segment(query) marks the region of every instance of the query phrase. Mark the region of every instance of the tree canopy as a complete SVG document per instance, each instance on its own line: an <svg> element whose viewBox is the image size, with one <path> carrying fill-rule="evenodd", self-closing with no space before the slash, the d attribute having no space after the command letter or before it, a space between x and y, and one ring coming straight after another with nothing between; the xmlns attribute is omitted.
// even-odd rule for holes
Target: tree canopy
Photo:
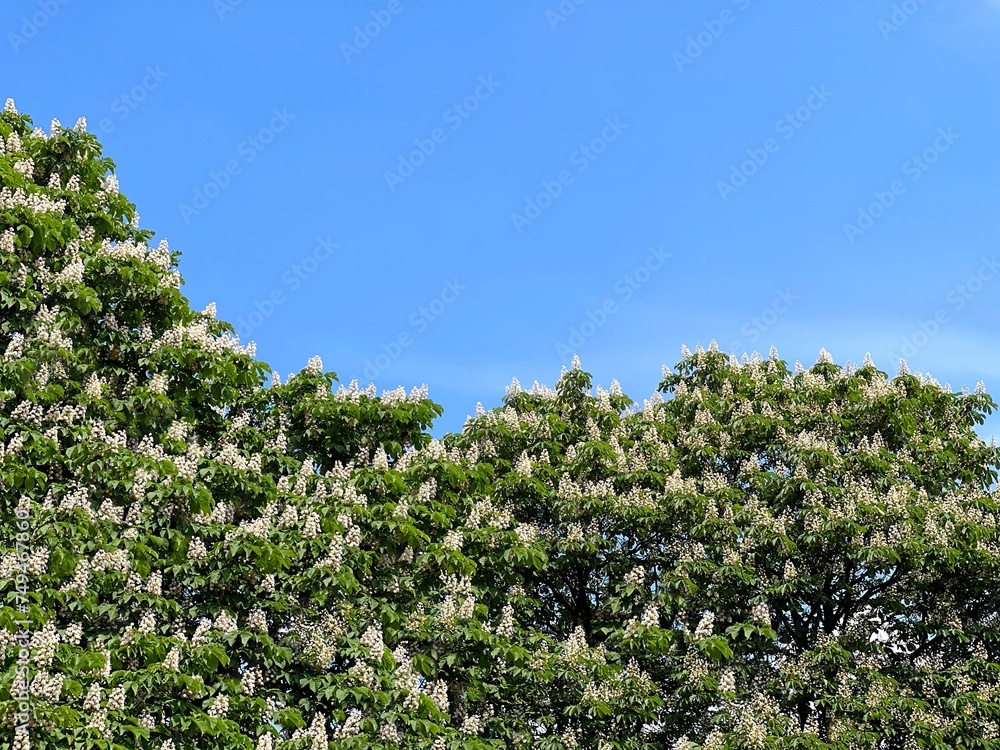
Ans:
<svg viewBox="0 0 1000 750"><path fill-rule="evenodd" d="M143 227L85 121L43 132L9 102L0 117L0 741L19 750L429 748L645 749L649 748L1000 748L1000 556L996 483L1000 455L974 432L996 405L983 389L958 393L904 367L891 379L872 364L838 366L824 350L809 369L771 355L737 358L714 347L687 352L640 406L612 382L605 391L575 361L552 388L512 384L501 406L472 416L460 433L434 440L429 429L441 410L423 387L382 391L341 384L316 356L283 383L210 307L196 312L180 291L179 254Z"/></svg>

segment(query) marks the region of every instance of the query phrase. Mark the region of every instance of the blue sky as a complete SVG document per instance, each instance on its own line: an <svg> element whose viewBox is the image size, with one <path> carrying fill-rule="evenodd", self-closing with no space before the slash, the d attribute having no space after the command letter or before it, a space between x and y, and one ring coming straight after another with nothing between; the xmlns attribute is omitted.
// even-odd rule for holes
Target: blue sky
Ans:
<svg viewBox="0 0 1000 750"><path fill-rule="evenodd" d="M511 377L552 383L574 352L605 386L615 376L633 398L647 397L684 342L740 352L777 346L783 359L811 364L823 346L840 362L871 356L893 375L897 356L958 389L984 379L990 392L1000 393L998 228L1000 3L988 0L776 4L753 0L672 3L535 0L515 3L189 1L184 3L7 0L0 16L0 91L41 124L85 116L117 164L122 190L138 205L143 224L181 251L186 293L198 309L212 301L281 375L301 368L314 353L342 378L387 387L425 383L445 411L434 432L458 429L477 402L497 406Z"/></svg>

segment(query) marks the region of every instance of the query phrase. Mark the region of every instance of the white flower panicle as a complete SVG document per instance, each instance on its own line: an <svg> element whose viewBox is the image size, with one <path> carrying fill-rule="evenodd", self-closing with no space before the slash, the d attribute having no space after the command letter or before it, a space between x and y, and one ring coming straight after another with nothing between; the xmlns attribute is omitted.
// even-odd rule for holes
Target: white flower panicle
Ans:
<svg viewBox="0 0 1000 750"><path fill-rule="evenodd" d="M377 662L381 660L386 649L383 639L382 629L380 625L376 623L368 627L361 636L360 643L368 649L370 660Z"/></svg>
<svg viewBox="0 0 1000 750"><path fill-rule="evenodd" d="M659 609L655 602L649 602L646 606L640 619L641 624L648 628L659 627L660 623L660 618Z"/></svg>
<svg viewBox="0 0 1000 750"><path fill-rule="evenodd" d="M91 685L84 699L83 706L83 711L95 711L100 708L103 695L102 690L101 682L94 682Z"/></svg>
<svg viewBox="0 0 1000 750"><path fill-rule="evenodd" d="M706 638L713 635L715 615L711 612L707 612L700 620L697 626L694 634L695 638Z"/></svg>
<svg viewBox="0 0 1000 750"><path fill-rule="evenodd" d="M515 633L514 626L514 608L508 601L501 610L501 617L496 629L497 636L508 640L513 638Z"/></svg>
<svg viewBox="0 0 1000 750"><path fill-rule="evenodd" d="M196 536L189 544L187 556L190 561L200 561L207 558L207 550L203 541Z"/></svg>
<svg viewBox="0 0 1000 750"><path fill-rule="evenodd" d="M229 697L224 694L220 694L213 701L207 712L208 716L215 718L223 718L229 713Z"/></svg>
<svg viewBox="0 0 1000 750"><path fill-rule="evenodd" d="M323 374L323 363L321 357L318 355L314 355L309 359L305 368L304 369L307 374L317 376Z"/></svg>
<svg viewBox="0 0 1000 750"><path fill-rule="evenodd" d="M168 653L163 663L164 668L172 672L179 672L180 656L180 652L178 646L173 646Z"/></svg>
<svg viewBox="0 0 1000 750"><path fill-rule="evenodd" d="M107 709L110 711L124 711L125 709L126 694L125 685L122 684L115 686L109 694L107 701Z"/></svg>
<svg viewBox="0 0 1000 750"><path fill-rule="evenodd" d="M268 624L266 615L262 608L256 605L251 611L248 617L247 624L249 629L267 633L268 629Z"/></svg>
<svg viewBox="0 0 1000 750"><path fill-rule="evenodd" d="M335 739L348 739L358 735L361 728L361 722L363 717L360 711L353 709L347 712L347 716L344 722L340 724L334 734Z"/></svg>
<svg viewBox="0 0 1000 750"><path fill-rule="evenodd" d="M797 577L798 573L797 569L793 562L789 560L785 564L783 574L783 579L786 581L790 581Z"/></svg>
<svg viewBox="0 0 1000 750"><path fill-rule="evenodd" d="M225 633L231 633L236 632L238 628L236 620L230 616L228 612L224 609L220 611L213 623L213 628Z"/></svg>
<svg viewBox="0 0 1000 750"><path fill-rule="evenodd" d="M531 476L532 470L532 463L526 451L522 452L515 465L516 472L523 477L527 477Z"/></svg>

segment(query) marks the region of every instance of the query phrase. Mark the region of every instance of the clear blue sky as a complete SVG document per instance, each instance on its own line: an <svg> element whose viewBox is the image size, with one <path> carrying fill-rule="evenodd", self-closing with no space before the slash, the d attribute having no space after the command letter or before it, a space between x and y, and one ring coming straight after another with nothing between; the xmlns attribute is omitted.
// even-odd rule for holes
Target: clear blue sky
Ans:
<svg viewBox="0 0 1000 750"><path fill-rule="evenodd" d="M181 251L186 293L198 309L212 301L283 377L317 353L340 377L388 387L425 383L446 411L435 432L459 428L478 400L496 406L511 378L552 383L575 350L601 384L616 376L633 399L650 395L659 379L660 364L677 362L680 347L717 340L726 351L777 348L784 359L811 364L824 346L841 362L871 353L879 367L895 374L895 355L957 388L982 380L1000 395L998 228L1000 3L988 0L764 4L763 0L473 3L406 0L363 2L5 0L0 18L0 91L47 129L52 116L69 125L85 115L117 163L122 190L138 205L144 224Z"/></svg>

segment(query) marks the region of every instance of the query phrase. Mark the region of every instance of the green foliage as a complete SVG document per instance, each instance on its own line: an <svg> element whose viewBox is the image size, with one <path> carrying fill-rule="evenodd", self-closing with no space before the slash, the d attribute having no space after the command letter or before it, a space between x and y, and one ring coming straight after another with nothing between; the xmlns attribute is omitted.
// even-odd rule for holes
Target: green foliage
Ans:
<svg viewBox="0 0 1000 750"><path fill-rule="evenodd" d="M891 380L871 365L837 367L823 351L814 367L789 369L775 354L738 361L710 347L685 356L640 408L613 383L607 392L575 365L551 388L512 385L502 406L471 418L461 433L434 441L427 430L442 410L420 389L383 392L339 384L316 357L283 384L210 308L196 313L181 293L176 253L141 229L93 135L54 126L47 136L9 106L0 120L0 739L20 750L104 749L495 748L974 748L1000 748L997 453L973 432L996 405L984 392L953 394L928 378L904 372Z"/></svg>

